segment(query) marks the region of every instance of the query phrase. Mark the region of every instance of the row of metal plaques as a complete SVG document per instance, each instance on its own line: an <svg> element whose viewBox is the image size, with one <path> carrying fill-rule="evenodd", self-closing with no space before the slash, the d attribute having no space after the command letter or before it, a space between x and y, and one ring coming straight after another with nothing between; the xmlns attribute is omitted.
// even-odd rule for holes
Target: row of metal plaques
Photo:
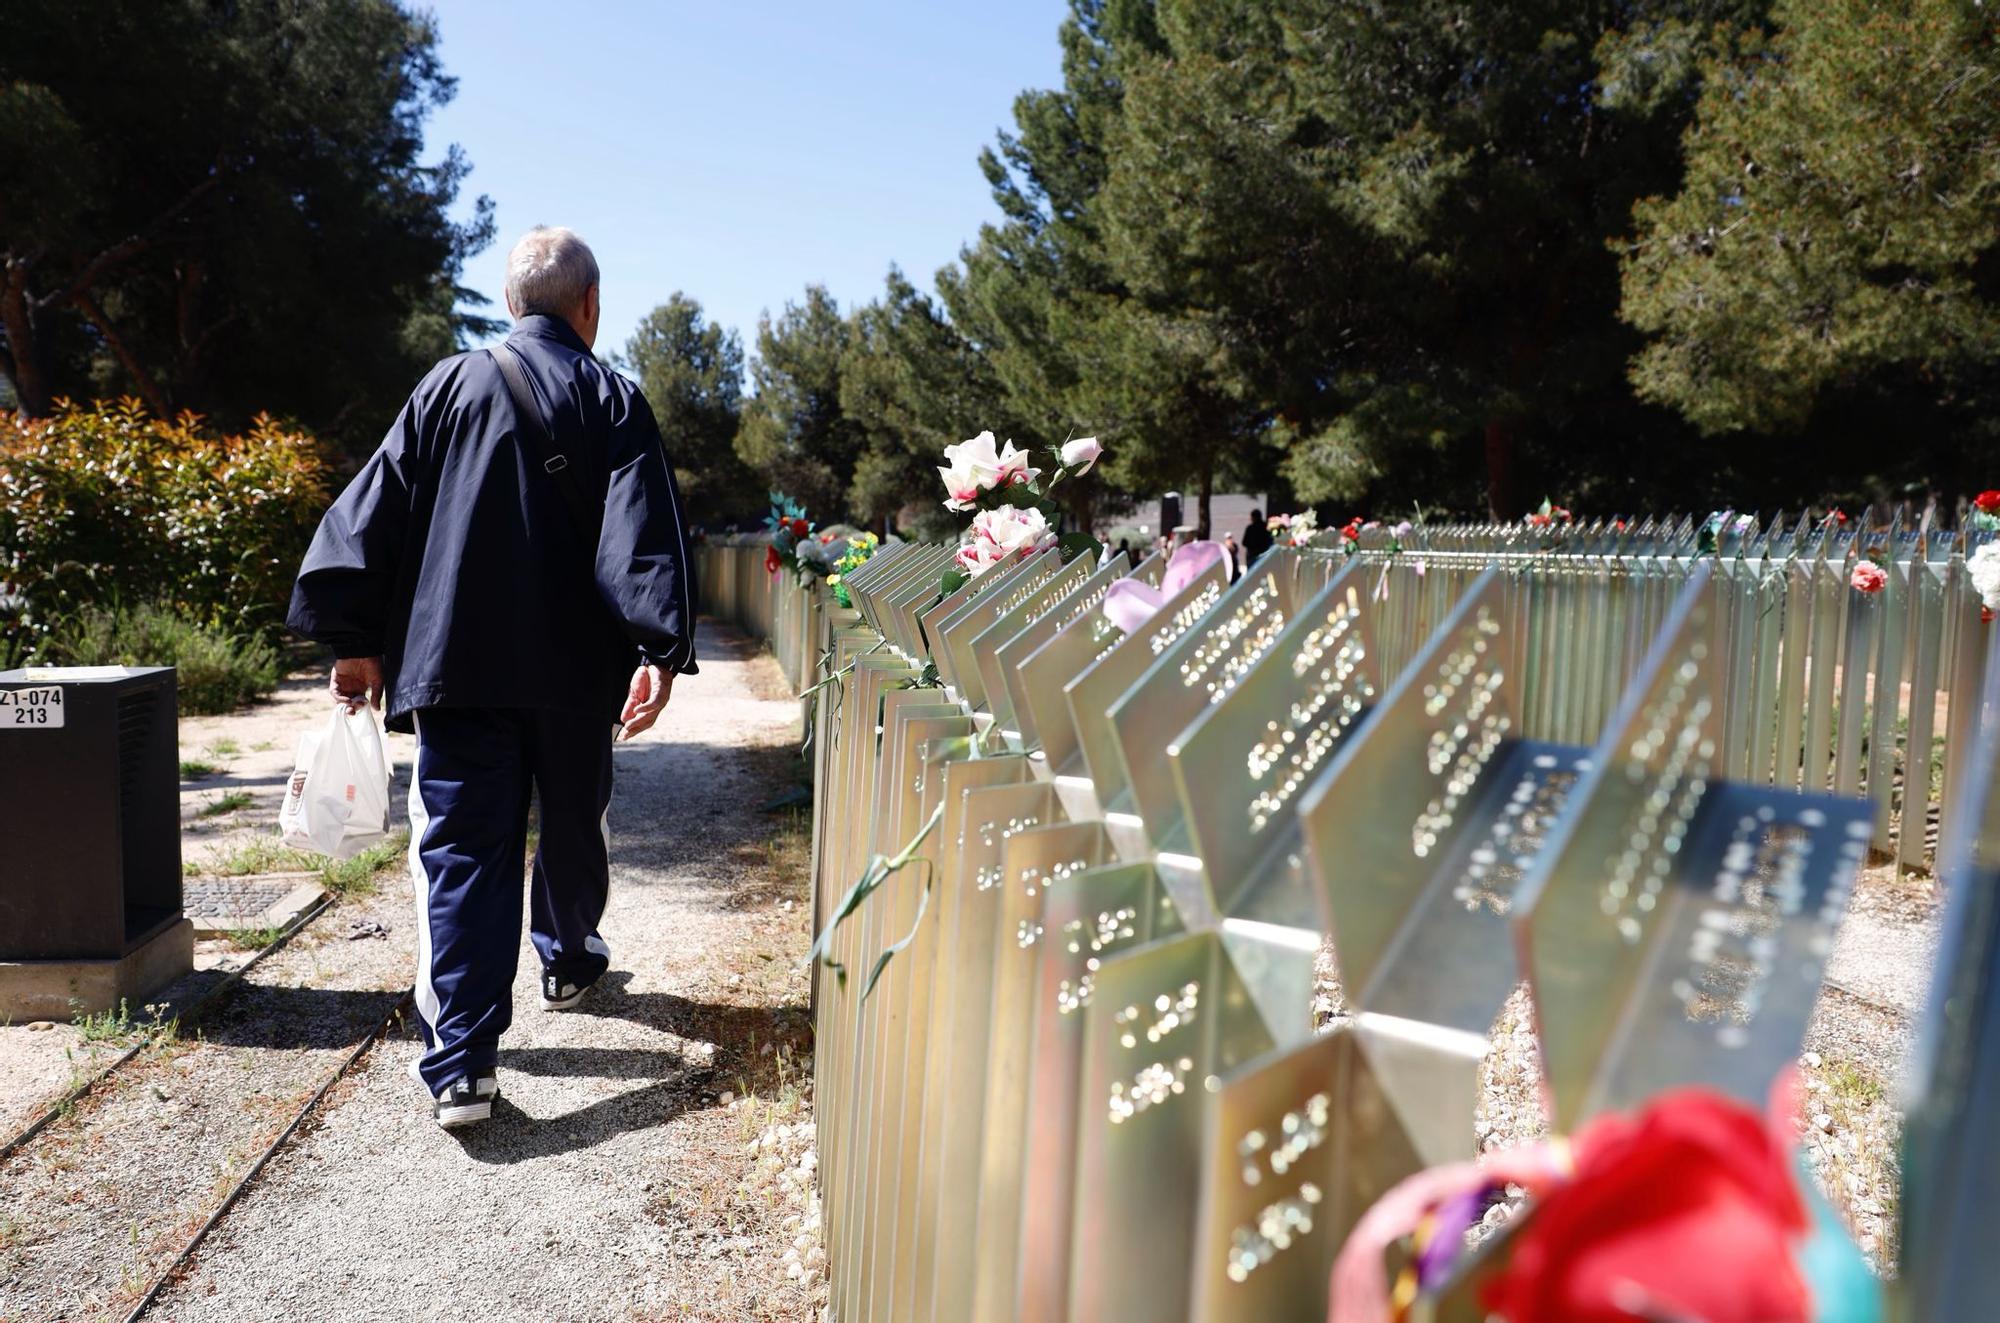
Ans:
<svg viewBox="0 0 2000 1323"><path fill-rule="evenodd" d="M939 596L945 549L892 544L847 579L857 609L826 612L812 735L816 759L815 880L821 915L881 856L909 856L831 933L816 985L818 1135L835 1321L1323 1320L1331 1261L1354 1220L1390 1185L1426 1165L1473 1155L1477 1073L1494 1017L1523 978L1532 990L1552 1122L1559 1130L1677 1083L1701 1082L1755 1100L1796 1051L1872 828L1866 802L1731 782L1717 748L1725 662L1706 574L1681 587L1594 745L1547 740L1524 714L1506 576L1490 570L1431 611L1425 643L1391 673L1376 642L1385 606L1357 566L1306 575L1290 552L1270 552L1233 584L1217 568L1181 588L1128 636L1098 609L1111 582L1131 575L1158 589L1164 565L1030 555ZM1347 1014L1315 1026L1315 984L1330 948Z"/></svg>

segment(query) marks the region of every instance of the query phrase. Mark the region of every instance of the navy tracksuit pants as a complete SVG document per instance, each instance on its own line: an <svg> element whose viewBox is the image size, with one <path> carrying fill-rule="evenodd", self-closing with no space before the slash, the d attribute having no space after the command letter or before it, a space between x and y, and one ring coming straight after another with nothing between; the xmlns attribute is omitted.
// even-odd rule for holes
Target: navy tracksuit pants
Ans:
<svg viewBox="0 0 2000 1323"><path fill-rule="evenodd" d="M531 938L543 966L571 984L588 985L608 968L609 952L597 931L608 895L608 806L612 785L611 727L579 714L537 709L426 708L416 712L417 750L410 794L410 857L418 920L417 1005L427 1046L418 1068L433 1094L461 1076L490 1074L497 1064L498 1040L510 1024L521 929L522 877L531 789L540 799L540 837L532 869Z"/></svg>

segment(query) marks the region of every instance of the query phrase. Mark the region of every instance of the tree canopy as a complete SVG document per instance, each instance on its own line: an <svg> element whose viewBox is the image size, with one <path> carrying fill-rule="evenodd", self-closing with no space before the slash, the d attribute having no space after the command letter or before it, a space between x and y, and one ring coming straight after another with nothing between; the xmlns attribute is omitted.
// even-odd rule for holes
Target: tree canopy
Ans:
<svg viewBox="0 0 2000 1323"><path fill-rule="evenodd" d="M421 129L430 111L453 95L429 19L386 0L221 5L194 0L107 6L24 0L10 7L0 62L0 369L25 415L46 414L56 397L133 392L163 415L193 407L233 424L260 410L290 416L335 435L371 441L418 374L482 324L459 310L482 301L456 284L464 257L491 241L491 208L483 198L465 227L446 215L470 166L455 148L425 165Z"/></svg>
<svg viewBox="0 0 2000 1323"><path fill-rule="evenodd" d="M1545 497L1600 511L1959 495L1995 484L2000 202L1995 23L1990 7L1935 0L1894 7L1844 0L1423 0L1360 6L1323 0L1070 0L1060 87L1024 92L981 162L998 209L926 293L894 272L880 298L849 313L842 350L817 356L819 392L803 390L798 344L832 345L835 319L813 299L775 322L766 420L746 415L739 453L812 498L876 518L935 497L929 467L941 445L985 428L1042 446L1088 431L1108 442L1110 486L1138 495L1235 487L1351 510L1525 513Z"/></svg>

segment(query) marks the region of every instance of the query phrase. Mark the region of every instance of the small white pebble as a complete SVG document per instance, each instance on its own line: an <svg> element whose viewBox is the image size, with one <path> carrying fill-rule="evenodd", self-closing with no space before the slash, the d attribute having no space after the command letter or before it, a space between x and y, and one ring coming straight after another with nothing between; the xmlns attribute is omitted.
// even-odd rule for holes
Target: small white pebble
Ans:
<svg viewBox="0 0 2000 1323"><path fill-rule="evenodd" d="M719 1096L719 1101L723 1106L728 1106L734 1103L735 1097L734 1092L725 1090Z"/></svg>
<svg viewBox="0 0 2000 1323"><path fill-rule="evenodd" d="M1815 1127L1824 1132L1831 1132L1833 1123L1831 1115L1825 1113L1817 1113L1812 1118L1812 1122Z"/></svg>
<svg viewBox="0 0 2000 1323"><path fill-rule="evenodd" d="M1805 1066L1811 1069L1818 1069L1822 1064L1822 1059L1819 1053L1810 1051L1803 1054L1802 1061Z"/></svg>

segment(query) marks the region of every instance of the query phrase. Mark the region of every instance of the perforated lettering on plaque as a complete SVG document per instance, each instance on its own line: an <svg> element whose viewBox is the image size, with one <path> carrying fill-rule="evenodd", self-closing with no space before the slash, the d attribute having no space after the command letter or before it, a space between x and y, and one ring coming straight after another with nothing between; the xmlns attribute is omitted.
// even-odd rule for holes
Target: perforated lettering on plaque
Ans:
<svg viewBox="0 0 2000 1323"><path fill-rule="evenodd" d="M1129 791L1129 785L1110 714L1111 707L1145 676L1160 654L1183 637L1221 601L1228 583L1219 563L1196 578L1128 638L1101 616L1102 625L1093 625L1093 643L1103 640L1094 660L1066 685L1065 697L1084 762L1102 804L1111 805Z"/></svg>
<svg viewBox="0 0 2000 1323"><path fill-rule="evenodd" d="M1207 708L1223 700L1275 644L1292 618L1292 557L1273 553L1229 590L1210 612L1163 649L1152 665L1129 691L1110 705L1110 719L1134 803L1156 847L1180 847L1181 807L1172 769L1162 755Z"/></svg>
<svg viewBox="0 0 2000 1323"><path fill-rule="evenodd" d="M1586 749L1520 740L1519 684L1508 662L1514 652L1504 610L1504 581L1490 570L1475 581L1443 624L1383 698L1364 730L1347 743L1301 807L1307 860L1323 900L1349 998L1360 1008L1484 1034L1519 978L1507 924L1519 886L1573 786Z"/></svg>
<svg viewBox="0 0 2000 1323"><path fill-rule="evenodd" d="M1544 1054L1559 1126L1567 1127L1602 1108L1626 1106L1671 1083L1701 1082L1758 1102L1776 1070L1795 1053L1872 832L1872 812L1866 801L1729 783L1720 779L1720 664L1706 567L1683 588L1654 651L1640 670L1530 875L1522 927L1540 1016Z"/></svg>
<svg viewBox="0 0 2000 1323"><path fill-rule="evenodd" d="M1187 1307L1188 1281L1185 1272L1160 1272L1160 1264L1184 1264L1193 1247L1194 1207L1202 1172L1201 1141L1214 1081L1270 1048L1272 1041L1215 933L1201 933L1149 944L1103 962L1085 1016L1085 1052L1078 1111L1078 1145L1070 1318L1183 1318Z"/></svg>
<svg viewBox="0 0 2000 1323"><path fill-rule="evenodd" d="M1195 851L1202 859L1223 913L1243 913L1234 901L1277 870L1270 852L1292 849L1296 840L1295 801L1376 700L1382 684L1357 566L1349 564L1306 606L1226 700L1204 713L1167 752ZM1290 912L1259 911L1262 920L1316 926L1317 908L1308 901Z"/></svg>
<svg viewBox="0 0 2000 1323"><path fill-rule="evenodd" d="M1060 1318L1067 1299L1076 1149L1077 1100L1084 1035L1083 1012L1093 999L1097 975L1106 961L1119 953L1179 931L1180 926L1152 864L1122 864L1087 869L1044 891L1040 918L1046 936L1036 956L1033 1067L1020 1150L1023 1171L1019 1204L1035 1214L1023 1219L1019 1279L1019 1317L1024 1320Z"/></svg>

